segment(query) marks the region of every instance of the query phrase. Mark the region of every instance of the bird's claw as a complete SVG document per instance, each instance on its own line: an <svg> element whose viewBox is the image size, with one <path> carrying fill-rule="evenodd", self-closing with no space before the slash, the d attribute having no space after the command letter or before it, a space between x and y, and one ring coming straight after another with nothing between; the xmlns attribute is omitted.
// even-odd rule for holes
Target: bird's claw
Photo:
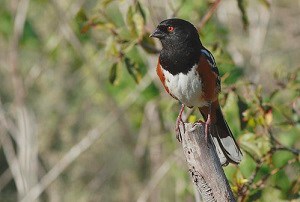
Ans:
<svg viewBox="0 0 300 202"><path fill-rule="evenodd" d="M200 120L196 121L193 125L193 127L198 124L204 124L205 126L204 133L205 131L204 135L205 133L205 139L208 144L208 135L210 131L210 127L211 123L210 118L205 122L204 122Z"/></svg>
<svg viewBox="0 0 300 202"><path fill-rule="evenodd" d="M187 132L186 131L184 121L180 118L182 117L178 117L176 123L175 132L176 130L176 139L180 142L182 142L182 137L180 129L180 123L184 124L183 125L183 133Z"/></svg>
<svg viewBox="0 0 300 202"><path fill-rule="evenodd" d="M176 125L175 129L176 133L176 139L180 142L182 141L182 137L180 129L180 123L184 124L183 125L183 130L184 134L186 130L185 131L185 126L184 122L182 118L182 114L184 110L184 105L182 104L179 114L176 121Z"/></svg>
<svg viewBox="0 0 300 202"><path fill-rule="evenodd" d="M205 123L205 139L208 144L208 133L210 133L211 126L210 128L211 124L211 121L210 114L209 114L207 119Z"/></svg>

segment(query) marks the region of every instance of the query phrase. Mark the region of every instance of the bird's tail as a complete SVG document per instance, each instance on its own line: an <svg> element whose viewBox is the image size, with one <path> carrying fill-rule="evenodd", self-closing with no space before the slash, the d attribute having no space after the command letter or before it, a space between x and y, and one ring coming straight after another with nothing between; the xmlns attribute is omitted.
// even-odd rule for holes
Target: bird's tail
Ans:
<svg viewBox="0 0 300 202"><path fill-rule="evenodd" d="M239 164L241 161L243 155L229 127L222 113L220 106L219 105L216 109L216 122L212 124L210 128L212 136L212 139L218 154L220 161L223 166L225 166L229 163ZM206 119L206 115L201 112L204 118Z"/></svg>

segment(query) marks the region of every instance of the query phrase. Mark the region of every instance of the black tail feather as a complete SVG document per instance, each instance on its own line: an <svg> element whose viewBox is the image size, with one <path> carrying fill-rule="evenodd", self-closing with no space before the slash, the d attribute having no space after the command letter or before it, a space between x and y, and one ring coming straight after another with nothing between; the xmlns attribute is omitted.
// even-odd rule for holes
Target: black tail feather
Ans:
<svg viewBox="0 0 300 202"><path fill-rule="evenodd" d="M215 146L222 165L227 165L230 161L230 163L239 164L242 158L242 153L225 119L224 118L220 107L219 106L216 110L216 123L211 126L210 129L212 135L212 139ZM206 116L201 112L203 116L206 120Z"/></svg>
<svg viewBox="0 0 300 202"><path fill-rule="evenodd" d="M220 106L216 111L216 121L215 128L216 130L214 131L213 136L215 135L216 136L222 150L224 154L229 162L237 164L241 162L242 157L242 153L230 129L225 119L224 118Z"/></svg>

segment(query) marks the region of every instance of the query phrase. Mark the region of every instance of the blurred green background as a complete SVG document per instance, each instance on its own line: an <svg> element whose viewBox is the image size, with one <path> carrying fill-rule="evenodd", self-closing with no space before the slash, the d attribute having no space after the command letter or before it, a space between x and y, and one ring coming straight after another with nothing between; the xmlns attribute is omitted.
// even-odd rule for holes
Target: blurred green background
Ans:
<svg viewBox="0 0 300 202"><path fill-rule="evenodd" d="M174 16L188 20L197 26L203 44L213 53L222 76L222 92L220 99L226 118L244 152L244 158L239 166L229 165L224 169L238 201L299 201L300 177L299 151L300 143L300 2L293 0L261 0L257 1L235 0L218 1L208 0L134 0L130 1L112 0L93 1L89 0L1 0L0 15L0 201L47 201L51 202L68 201L139 201L196 201L194 188L190 179L181 146L175 138L174 127L180 104L165 93L155 72L160 43L148 37L161 20ZM200 118L199 111L188 111L190 122ZM208 20L202 20L208 15Z"/></svg>

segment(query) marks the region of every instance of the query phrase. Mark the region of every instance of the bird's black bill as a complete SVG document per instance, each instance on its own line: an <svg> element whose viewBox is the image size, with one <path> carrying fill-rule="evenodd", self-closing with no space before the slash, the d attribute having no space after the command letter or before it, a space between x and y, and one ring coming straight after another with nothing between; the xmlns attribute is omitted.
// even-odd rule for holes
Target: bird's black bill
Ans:
<svg viewBox="0 0 300 202"><path fill-rule="evenodd" d="M156 29L150 36L150 37L154 37L160 39L164 37L165 35L165 33L158 29Z"/></svg>

